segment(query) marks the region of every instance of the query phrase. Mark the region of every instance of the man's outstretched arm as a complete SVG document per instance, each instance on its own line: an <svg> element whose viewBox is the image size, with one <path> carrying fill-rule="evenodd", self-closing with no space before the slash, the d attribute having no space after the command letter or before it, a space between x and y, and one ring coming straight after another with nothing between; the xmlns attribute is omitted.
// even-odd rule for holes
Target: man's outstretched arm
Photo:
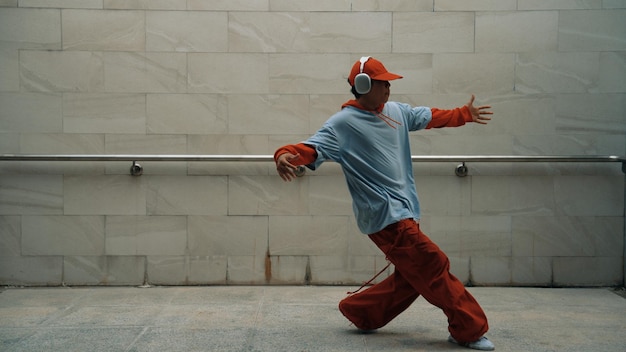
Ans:
<svg viewBox="0 0 626 352"><path fill-rule="evenodd" d="M486 124L491 119L490 115L494 114L489 109L492 107L487 105L475 107L473 103L476 96L472 95L470 101L462 107L449 110L443 110L435 108L431 108L432 115L432 119L426 128L458 127L463 125L468 122L474 122L482 124Z"/></svg>

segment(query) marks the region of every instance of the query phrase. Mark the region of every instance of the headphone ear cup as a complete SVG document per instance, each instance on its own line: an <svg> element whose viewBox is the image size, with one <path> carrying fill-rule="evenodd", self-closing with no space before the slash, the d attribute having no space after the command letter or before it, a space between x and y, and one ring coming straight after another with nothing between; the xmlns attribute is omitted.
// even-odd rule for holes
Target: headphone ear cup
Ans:
<svg viewBox="0 0 626 352"><path fill-rule="evenodd" d="M355 89L358 94L368 94L371 89L371 80L368 74L364 73L360 73L355 76L354 83L354 85Z"/></svg>

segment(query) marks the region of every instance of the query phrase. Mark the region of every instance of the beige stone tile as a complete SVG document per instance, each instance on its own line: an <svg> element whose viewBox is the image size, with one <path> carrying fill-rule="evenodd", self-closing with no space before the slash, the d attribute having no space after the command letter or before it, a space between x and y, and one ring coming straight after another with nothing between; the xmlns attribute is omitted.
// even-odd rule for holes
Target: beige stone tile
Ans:
<svg viewBox="0 0 626 352"><path fill-rule="evenodd" d="M449 257L450 265L450 273L458 279L465 284L470 282L470 257Z"/></svg>
<svg viewBox="0 0 626 352"><path fill-rule="evenodd" d="M471 258L470 267L472 283L479 285L510 285L512 278L512 257L485 256L476 256Z"/></svg>
<svg viewBox="0 0 626 352"><path fill-rule="evenodd" d="M116 92L183 93L187 91L187 68L186 55L182 53L167 52L147 53L121 52L107 52L103 54L105 85L105 91Z"/></svg>
<svg viewBox="0 0 626 352"><path fill-rule="evenodd" d="M626 135L626 120L622 117L626 116L626 107L623 103L625 98L625 94L593 94L565 94L557 95L557 99L555 107L556 111L556 129L557 133L592 134L608 135L617 134Z"/></svg>
<svg viewBox="0 0 626 352"><path fill-rule="evenodd" d="M0 214L15 215L13 214L28 215L51 215L63 213L64 197L63 177L59 175L34 175L12 174L0 174L0 198L2 201L0 204Z"/></svg>
<svg viewBox="0 0 626 352"><path fill-rule="evenodd" d="M274 153L268 149L268 135L248 135L224 134L220 135L214 134L209 135L188 135L188 149L190 155L270 155ZM271 169L275 174L275 166L273 162L253 162L246 161L242 162L189 162L188 175L267 175Z"/></svg>
<svg viewBox="0 0 626 352"><path fill-rule="evenodd" d="M623 279L623 260L621 256L619 257L558 257L553 259L554 284L561 286L612 286L619 285Z"/></svg>
<svg viewBox="0 0 626 352"><path fill-rule="evenodd" d="M311 284L329 285L356 284L347 267L348 265L348 259L343 256L325 256L322 255L318 256L310 256L311 278Z"/></svg>
<svg viewBox="0 0 626 352"><path fill-rule="evenodd" d="M20 53L20 76L22 89L29 91L58 92L99 92L103 90L104 85L102 53L83 51L79 52L59 51L31 51L27 50Z"/></svg>
<svg viewBox="0 0 626 352"><path fill-rule="evenodd" d="M228 256L228 274L227 278L229 284L262 284L266 283L265 266L265 256Z"/></svg>
<svg viewBox="0 0 626 352"><path fill-rule="evenodd" d="M508 216L497 216L491 217L471 216L461 218L460 238L461 240L461 257L487 256L512 256L511 218Z"/></svg>
<svg viewBox="0 0 626 352"><path fill-rule="evenodd" d="M603 0L602 3L602 7L605 9L618 8L616 9L622 8L626 8L626 3L624 3L624 0Z"/></svg>
<svg viewBox="0 0 626 352"><path fill-rule="evenodd" d="M106 135L105 144L105 150L107 154L171 154L173 155L186 153L186 136L174 134L167 135L117 134Z"/></svg>
<svg viewBox="0 0 626 352"><path fill-rule="evenodd" d="M52 50L61 49L61 11L50 9L33 9L11 8L2 8L0 11L0 41L3 47L8 46L17 49L29 49Z"/></svg>
<svg viewBox="0 0 626 352"><path fill-rule="evenodd" d="M471 211L472 214L488 215L511 215L516 214L549 216L556 215L558 206L555 197L555 181L551 176L527 177L517 177L513 178L506 176L485 176L472 178Z"/></svg>
<svg viewBox="0 0 626 352"><path fill-rule="evenodd" d="M22 7L46 8L48 7L53 8L92 9L102 9L102 0L21 0L19 4L21 8Z"/></svg>
<svg viewBox="0 0 626 352"><path fill-rule="evenodd" d="M148 11L146 15L146 51L155 51L194 52L225 52L229 50L227 33L228 17L227 12L189 11Z"/></svg>
<svg viewBox="0 0 626 352"><path fill-rule="evenodd" d="M353 215L352 201L345 179L341 174L336 176L325 176L313 177L309 179L311 193L309 196L309 210L311 215Z"/></svg>
<svg viewBox="0 0 626 352"><path fill-rule="evenodd" d="M0 152L4 153L8 153L19 154L20 152L20 134L12 133L0 133ZM8 163L2 166L10 166ZM7 169L2 169L5 171Z"/></svg>
<svg viewBox="0 0 626 352"><path fill-rule="evenodd" d="M606 93L615 92L622 92L626 91L626 52L602 52L600 55L600 71L599 84L600 92Z"/></svg>
<svg viewBox="0 0 626 352"><path fill-rule="evenodd" d="M623 204L624 184L622 175L608 176L599 175L601 176L566 176L555 179L555 202L558 207L560 213L570 216L623 216Z"/></svg>
<svg viewBox="0 0 626 352"><path fill-rule="evenodd" d="M135 9L158 10L186 10L186 0L103 0L103 9Z"/></svg>
<svg viewBox="0 0 626 352"><path fill-rule="evenodd" d="M307 133L309 127L308 114L309 98L305 95L232 95L228 97L228 132L234 134L250 134L254 135L263 134L302 134Z"/></svg>
<svg viewBox="0 0 626 352"><path fill-rule="evenodd" d="M144 179L138 178L132 178L128 176L66 176L63 181L64 211L64 215L146 215L146 184Z"/></svg>
<svg viewBox="0 0 626 352"><path fill-rule="evenodd" d="M144 280L146 276L145 270L146 264L146 258L143 256L109 256L107 259L107 280L103 284L114 285L141 285L145 283Z"/></svg>
<svg viewBox="0 0 626 352"><path fill-rule="evenodd" d="M100 255L104 254L104 216L24 216L22 219L22 254L27 255ZM41 235L45 233L45 237Z"/></svg>
<svg viewBox="0 0 626 352"><path fill-rule="evenodd" d="M0 121L0 131L5 132L16 132L27 133L31 132L52 133L62 132L63 127L62 116L62 96L57 93L7 93L0 93Z"/></svg>
<svg viewBox="0 0 626 352"><path fill-rule="evenodd" d="M89 50L112 51L142 51L146 49L146 27L145 15L143 11L88 10L77 10L69 9L62 12L62 20L63 50Z"/></svg>
<svg viewBox="0 0 626 352"><path fill-rule="evenodd" d="M0 91L11 91L16 92L20 90L19 59L19 50L17 49L17 45L3 45L0 48L0 76L2 79L0 82Z"/></svg>
<svg viewBox="0 0 626 352"><path fill-rule="evenodd" d="M187 55L188 61L188 92L193 93L224 93L247 94L263 94L268 93L269 89L268 58L266 55L258 54L226 53L191 53Z"/></svg>
<svg viewBox="0 0 626 352"><path fill-rule="evenodd" d="M104 256L71 256L67 255L63 257L63 283L69 285L99 285L107 282L107 258Z"/></svg>
<svg viewBox="0 0 626 352"><path fill-rule="evenodd" d="M269 0L252 0L254 1L246 0L187 0L187 9L192 10L201 10L224 11L270 11Z"/></svg>
<svg viewBox="0 0 626 352"><path fill-rule="evenodd" d="M5 216L0 216L0 233L3 233L0 237L0 257L19 257L21 254L21 216L14 216L9 215Z"/></svg>
<svg viewBox="0 0 626 352"><path fill-rule="evenodd" d="M353 62L352 57L344 54L271 54L269 57L269 66L270 92L280 94L307 94L311 93L322 94L344 94L350 90L346 80L348 76Z"/></svg>
<svg viewBox="0 0 626 352"><path fill-rule="evenodd" d="M433 11L433 1L429 0L404 0L396 1L374 0L355 0L351 2L351 11L391 11L398 12L421 11Z"/></svg>
<svg viewBox="0 0 626 352"><path fill-rule="evenodd" d="M270 278L269 282L272 284L298 284L302 285L307 284L308 276L307 278L308 256L286 256L271 256L271 265Z"/></svg>
<svg viewBox="0 0 626 352"><path fill-rule="evenodd" d="M268 135L240 134L210 134L208 135L190 135L188 138L188 148L190 154L205 154L228 155L273 155L274 151L268 147Z"/></svg>
<svg viewBox="0 0 626 352"><path fill-rule="evenodd" d="M308 210L308 205L307 198L309 185L306 179L300 178L286 184L282 179L274 175L269 176L233 176L229 177L228 194L228 215L294 215L307 214Z"/></svg>
<svg viewBox="0 0 626 352"><path fill-rule="evenodd" d="M227 132L227 116L221 113L222 100L219 96L203 94L149 94L147 97L147 122L146 133L207 134L223 134Z"/></svg>
<svg viewBox="0 0 626 352"><path fill-rule="evenodd" d="M188 233L188 248L190 255L203 256L231 255L242 256L263 256L267 254L268 246L268 218L264 216L189 216Z"/></svg>
<svg viewBox="0 0 626 352"><path fill-rule="evenodd" d="M160 284L179 285L183 285L187 283L187 267L186 258L183 256L149 256L147 259L147 275L149 283L158 285Z"/></svg>
<svg viewBox="0 0 626 352"><path fill-rule="evenodd" d="M626 22L623 20L626 15L626 9L615 9L611 10L564 11L559 12L558 36L558 51L622 51L626 50L626 42L623 35L626 31Z"/></svg>
<svg viewBox="0 0 626 352"><path fill-rule="evenodd" d="M513 255L517 256L550 257L581 256L619 256L622 250L621 226L623 225L619 217L600 217L588 216L570 217L566 216L548 217L520 216L513 219Z"/></svg>
<svg viewBox="0 0 626 352"><path fill-rule="evenodd" d="M514 94L495 97L480 103L491 105L494 113L491 120L487 126L477 126L479 130L483 131L487 134L512 136L516 137L534 135L539 136L552 135L556 135L556 120L554 107L556 100L554 96L547 94ZM500 145L487 153L491 155L505 146ZM503 153L507 154L515 151L508 148L505 148ZM464 127L462 129L463 134L467 133Z"/></svg>
<svg viewBox="0 0 626 352"><path fill-rule="evenodd" d="M186 254L187 244L187 216L106 216L106 237L105 242L107 255L148 255L155 256L182 255Z"/></svg>
<svg viewBox="0 0 626 352"><path fill-rule="evenodd" d="M220 176L151 176L147 181L147 196L146 200L147 208L148 215L225 215L227 212L227 182L226 177Z"/></svg>
<svg viewBox="0 0 626 352"><path fill-rule="evenodd" d="M23 133L20 138L20 149L22 153L29 154L104 154L104 134L72 134L48 133Z"/></svg>
<svg viewBox="0 0 626 352"><path fill-rule="evenodd" d="M117 93L110 94L102 93L86 94L64 94L63 99L63 120L64 132L69 133L145 133L146 119L146 95Z"/></svg>
<svg viewBox="0 0 626 352"><path fill-rule="evenodd" d="M512 11L517 9L517 0L467 0L463 1L447 0L435 0L435 11Z"/></svg>
<svg viewBox="0 0 626 352"><path fill-rule="evenodd" d="M305 12L324 11L330 12L335 11L350 11L352 6L352 1L346 0L321 0L313 2L304 0L270 0L270 9L273 11L301 11Z"/></svg>
<svg viewBox="0 0 626 352"><path fill-rule="evenodd" d="M229 12L228 17L228 51L233 52L307 52L311 33L310 22L310 14L306 12Z"/></svg>
<svg viewBox="0 0 626 352"><path fill-rule="evenodd" d="M361 52L365 49L371 52L390 52L392 47L391 35L392 31L392 14L388 12L315 12L310 14L311 37L307 51L317 53L325 53L329 52L346 53Z"/></svg>
<svg viewBox="0 0 626 352"><path fill-rule="evenodd" d="M565 0L518 0L518 10L548 10L552 9L556 10L573 9L583 10L588 9L598 9L602 8L602 0L581 0L577 1Z"/></svg>
<svg viewBox="0 0 626 352"><path fill-rule="evenodd" d="M59 256L22 256L18 257L0 256L0 280L5 285L49 285L53 286L60 285L63 280L63 257Z"/></svg>
<svg viewBox="0 0 626 352"><path fill-rule="evenodd" d="M515 87L516 91L527 94L540 93L568 93L597 92L599 83L600 59L600 53L552 53L521 53L517 55L515 74L516 78Z"/></svg>
<svg viewBox="0 0 626 352"><path fill-rule="evenodd" d="M514 73L515 57L513 54L497 53L484 53L482 54L436 54L433 58L433 92L438 93L461 93L468 94L468 92L479 95L512 93L514 88Z"/></svg>
<svg viewBox="0 0 626 352"><path fill-rule="evenodd" d="M477 13L476 18L476 39L475 48L476 52L520 52L553 51L557 49L559 13L555 11L519 11L515 12L493 12Z"/></svg>
<svg viewBox="0 0 626 352"><path fill-rule="evenodd" d="M546 257L512 257L512 285L535 286L547 286L552 284L552 258Z"/></svg>
<svg viewBox="0 0 626 352"><path fill-rule="evenodd" d="M470 204L471 198L470 193L469 180L452 176L420 176L416 178L416 183L420 201L422 215L454 216L467 215L470 211Z"/></svg>
<svg viewBox="0 0 626 352"><path fill-rule="evenodd" d="M348 243L347 236L349 223L347 217L343 216L275 216L270 218L269 227L269 253L272 255L310 255L345 256L347 253Z"/></svg>
<svg viewBox="0 0 626 352"><path fill-rule="evenodd" d="M225 284L227 279L227 256L219 255L217 256L190 256L189 259L188 284Z"/></svg>
<svg viewBox="0 0 626 352"><path fill-rule="evenodd" d="M409 12L407 13L395 13L393 19L393 52L398 53L409 52L413 53L474 52L474 14L469 12L451 12L447 13L439 12Z"/></svg>

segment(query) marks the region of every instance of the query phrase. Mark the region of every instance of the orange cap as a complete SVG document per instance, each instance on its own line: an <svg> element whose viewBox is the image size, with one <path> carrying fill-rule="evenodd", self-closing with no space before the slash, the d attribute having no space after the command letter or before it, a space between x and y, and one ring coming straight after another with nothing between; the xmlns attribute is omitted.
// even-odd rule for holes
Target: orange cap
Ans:
<svg viewBox="0 0 626 352"><path fill-rule="evenodd" d="M402 76L389 72L380 61L374 58L370 57L365 63L363 67L363 72L369 75L372 80L388 81L403 78ZM361 72L361 60L356 61L352 68L348 79L351 86L354 86L354 80L356 76Z"/></svg>

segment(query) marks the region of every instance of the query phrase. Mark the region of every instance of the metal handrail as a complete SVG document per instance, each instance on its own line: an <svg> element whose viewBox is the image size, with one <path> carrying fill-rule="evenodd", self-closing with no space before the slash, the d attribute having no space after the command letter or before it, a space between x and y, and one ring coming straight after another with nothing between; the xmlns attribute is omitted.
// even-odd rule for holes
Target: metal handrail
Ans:
<svg viewBox="0 0 626 352"><path fill-rule="evenodd" d="M223 161L228 162L262 162L273 161L273 155L141 155L119 154L100 155L78 154L0 154L0 161L146 161L217 162ZM626 162L626 156L604 155L555 155L543 156L513 155L412 155L412 162L529 162Z"/></svg>
<svg viewBox="0 0 626 352"><path fill-rule="evenodd" d="M142 175L143 169L136 161L201 162L268 162L274 160L273 155L130 155L126 154L114 155L62 154L0 154L0 161L132 161L131 174L136 175ZM454 171L459 176L467 176L466 162L622 162L622 172L626 173L626 156L604 155L559 155L541 156L519 155L425 155L413 155L411 158L413 162L461 162Z"/></svg>

